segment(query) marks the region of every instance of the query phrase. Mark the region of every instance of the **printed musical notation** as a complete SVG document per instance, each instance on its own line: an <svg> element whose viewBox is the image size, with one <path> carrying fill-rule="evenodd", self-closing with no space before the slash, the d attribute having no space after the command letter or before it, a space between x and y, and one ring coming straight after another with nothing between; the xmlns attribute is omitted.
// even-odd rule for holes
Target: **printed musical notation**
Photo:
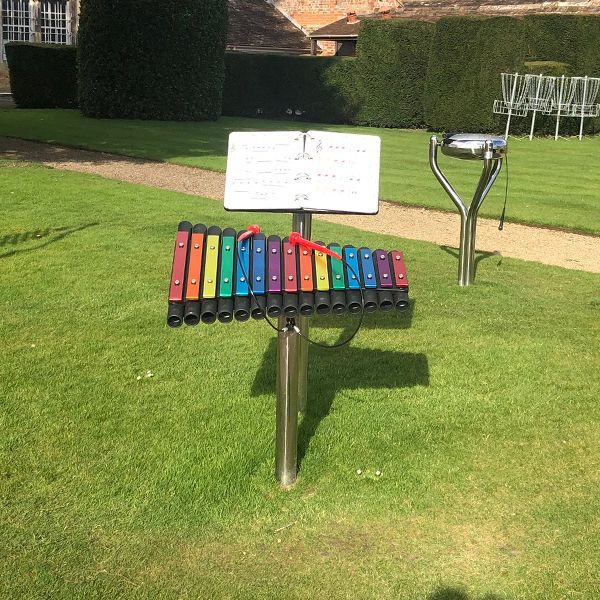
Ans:
<svg viewBox="0 0 600 600"><path fill-rule="evenodd" d="M327 212L373 214L378 211L380 140L377 136L308 131L307 133L297 132L277 132L255 133L235 132L230 134L225 191L225 208L229 210L284 211L306 210L313 212Z"/></svg>

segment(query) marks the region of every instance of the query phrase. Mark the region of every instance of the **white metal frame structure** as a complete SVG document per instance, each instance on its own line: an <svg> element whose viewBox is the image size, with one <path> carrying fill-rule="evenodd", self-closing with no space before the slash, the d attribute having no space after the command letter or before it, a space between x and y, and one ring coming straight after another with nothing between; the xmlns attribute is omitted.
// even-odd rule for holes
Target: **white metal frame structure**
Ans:
<svg viewBox="0 0 600 600"><path fill-rule="evenodd" d="M534 131L537 112L541 112L546 114L550 114L552 107L552 97L554 93L556 78L551 76L525 74L526 102L527 108L532 111L532 118L529 139L532 140Z"/></svg>
<svg viewBox="0 0 600 600"><path fill-rule="evenodd" d="M582 140L583 132L584 118L597 117L600 113L600 105L595 102L597 98L600 86L600 78L593 78L585 76L585 77L573 77L573 99L570 108L569 116L580 118L579 140Z"/></svg>
<svg viewBox="0 0 600 600"><path fill-rule="evenodd" d="M537 74L502 73L502 88L503 100L494 100L493 113L507 115L507 123L504 138L508 137L512 116L525 116L532 110L532 118L529 139L533 139L536 116L538 112L556 117L555 140L559 138L560 117L574 117L580 119L579 137L580 141L583 136L584 119L600 116L600 104L596 103L600 87L600 78L590 77L559 77Z"/></svg>
<svg viewBox="0 0 600 600"><path fill-rule="evenodd" d="M517 73L502 73L502 90L503 100L495 100L493 111L496 114L504 114L508 115L506 128L504 137L507 139L510 125L512 115L519 116L526 116L528 111L525 102L526 92L525 79Z"/></svg>
<svg viewBox="0 0 600 600"><path fill-rule="evenodd" d="M556 116L555 140L557 140L559 136L560 116L569 116L570 111L575 89L573 79L562 75L561 77L556 79L554 91L552 99L552 105L551 114Z"/></svg>

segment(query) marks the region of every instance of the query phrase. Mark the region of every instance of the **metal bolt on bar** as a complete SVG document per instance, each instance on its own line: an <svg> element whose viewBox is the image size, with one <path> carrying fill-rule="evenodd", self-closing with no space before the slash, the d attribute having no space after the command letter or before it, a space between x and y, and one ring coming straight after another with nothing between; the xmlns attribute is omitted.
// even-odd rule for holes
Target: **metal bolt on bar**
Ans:
<svg viewBox="0 0 600 600"><path fill-rule="evenodd" d="M441 143L435 135L430 138L429 162L434 174L459 211L461 221L459 255L458 282L459 286L467 286L473 283L475 275L475 242L478 213L486 197L500 172L507 145L505 139L475 134L457 134L450 136L446 136ZM483 159L483 169L474 195L471 204L467 207L464 202L448 181L438 165L437 154L439 146L444 154L463 159Z"/></svg>

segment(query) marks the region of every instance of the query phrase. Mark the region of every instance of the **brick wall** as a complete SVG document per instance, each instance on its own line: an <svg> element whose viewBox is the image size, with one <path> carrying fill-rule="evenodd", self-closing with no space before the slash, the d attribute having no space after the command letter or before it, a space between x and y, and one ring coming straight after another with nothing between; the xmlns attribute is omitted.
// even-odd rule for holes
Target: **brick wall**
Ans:
<svg viewBox="0 0 600 600"><path fill-rule="evenodd" d="M556 1L534 0L405 0L401 2L397 0L272 0L270 1L299 26L309 33L345 16L348 11L353 10L360 14L376 12L384 5L396 10L396 16L419 19L435 19L442 16L461 15L505 15L514 16L539 13L586 14L600 14L600 0L560 0Z"/></svg>
<svg viewBox="0 0 600 600"><path fill-rule="evenodd" d="M274 4L293 21L303 29L309 33L332 22L345 16L348 11L354 10L359 13L365 14L375 12L382 6L396 7L400 5L399 0L274 0Z"/></svg>

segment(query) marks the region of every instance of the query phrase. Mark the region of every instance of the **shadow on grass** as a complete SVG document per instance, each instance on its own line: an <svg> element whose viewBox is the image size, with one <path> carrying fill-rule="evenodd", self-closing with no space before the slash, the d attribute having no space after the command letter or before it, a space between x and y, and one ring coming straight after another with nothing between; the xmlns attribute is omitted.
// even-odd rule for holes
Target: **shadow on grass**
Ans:
<svg viewBox="0 0 600 600"><path fill-rule="evenodd" d="M499 260L496 266L501 266L503 258L502 254L498 251L491 252L485 251L475 251L475 264L474 262L475 273L476 275L478 266L481 261L489 258L494 256L498 256ZM458 260L459 256L459 249L443 245L439 248Z"/></svg>
<svg viewBox="0 0 600 600"><path fill-rule="evenodd" d="M329 414L334 399L341 390L350 389L381 390L380 398L388 398L396 389L418 386L429 386L429 370L427 358L424 354L408 353L399 351L359 348L349 345L334 349L327 349L313 346L309 347L308 389L307 408L298 431L298 464L299 468L320 423ZM275 388L277 357L277 339L272 339L264 356L263 362L256 376L252 389L253 396L272 392ZM414 302L410 310L400 313L379 313L367 316L363 324L366 329L405 329L410 327L414 308ZM312 329L329 328L339 327L339 318L330 317L311 320ZM347 319L336 341L346 340L354 329L356 321ZM314 332L310 337L318 339L318 333ZM402 346L400 338L397 346Z"/></svg>
<svg viewBox="0 0 600 600"><path fill-rule="evenodd" d="M427 600L501 600L501 597L495 594L491 593L486 594L478 598L473 597L460 588L452 587L444 587L437 590L427 597Z"/></svg>
<svg viewBox="0 0 600 600"><path fill-rule="evenodd" d="M69 227L49 228L13 234L8 234L0 237L0 248L17 245L36 240L46 240L41 243L32 247L17 249L13 249L0 255L0 259L10 257L19 254L32 252L40 250L54 243L62 240L68 236L91 227L99 225L98 221L93 223L89 223L74 227Z"/></svg>

